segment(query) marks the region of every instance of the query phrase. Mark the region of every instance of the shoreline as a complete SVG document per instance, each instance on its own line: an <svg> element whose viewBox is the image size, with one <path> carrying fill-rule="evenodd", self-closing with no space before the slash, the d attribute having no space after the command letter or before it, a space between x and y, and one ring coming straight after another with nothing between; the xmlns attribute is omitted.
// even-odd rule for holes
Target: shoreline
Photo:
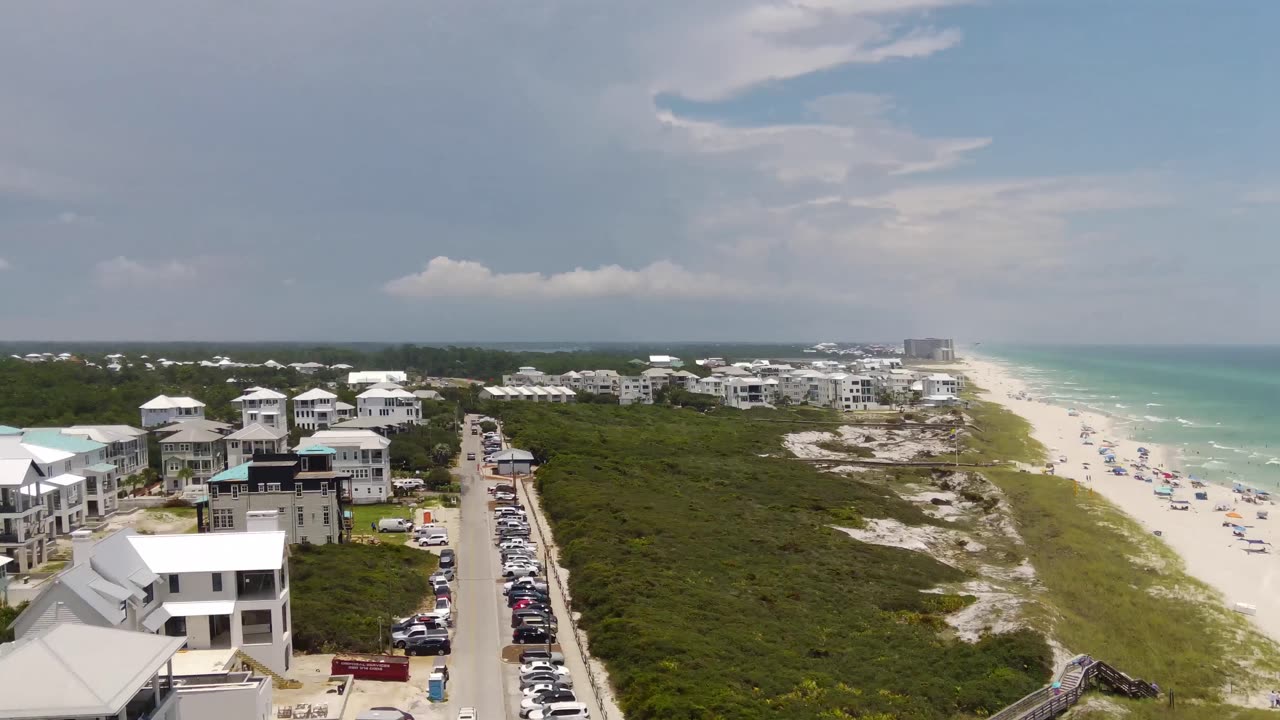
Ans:
<svg viewBox="0 0 1280 720"><path fill-rule="evenodd" d="M1138 459L1137 447L1150 449L1150 465L1171 471L1178 468L1178 447L1136 441L1116 419L1093 410L1079 410L1079 416L1068 416L1068 408L1035 400L1016 399L1017 393L1026 391L1029 385L997 360L971 356L962 361L964 374L983 390L979 398L1002 406L1030 422L1033 437L1046 447L1057 476L1071 479L1108 500L1150 533L1161 531L1160 539L1182 559L1187 573L1216 590L1229 611L1239 603L1256 606L1256 614L1249 617L1256 628L1278 643L1280 638L1280 549L1266 544L1267 554L1245 552L1246 543L1236 541L1230 527L1224 527L1225 513L1213 509L1223 502L1244 517L1233 521L1246 527L1246 537L1271 543L1280 542L1280 531L1273 530L1272 523L1280 523L1280 505L1246 503L1231 488L1209 482L1199 491L1208 492L1208 500L1196 500L1189 484L1175 490L1173 498L1190 501L1191 510L1173 511L1169 500L1156 498L1153 490L1159 484L1138 481L1131 475L1117 476L1109 473L1095 445L1082 445L1079 426L1086 424L1093 428L1095 440L1113 442L1118 465L1128 468ZM1270 519L1256 519L1257 510L1270 511ZM1057 463L1059 457L1066 457L1067 463Z"/></svg>

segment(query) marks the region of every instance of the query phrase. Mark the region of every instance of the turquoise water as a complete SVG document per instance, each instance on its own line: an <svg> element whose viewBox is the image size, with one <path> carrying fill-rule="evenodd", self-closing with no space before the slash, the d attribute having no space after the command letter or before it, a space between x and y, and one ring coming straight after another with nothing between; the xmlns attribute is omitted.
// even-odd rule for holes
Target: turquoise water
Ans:
<svg viewBox="0 0 1280 720"><path fill-rule="evenodd" d="M982 346L971 349L971 354L1005 362L1031 387L1030 394L1067 407L1087 408L1115 417L1128 437L1175 447L1179 452L1179 463L1188 471L1219 483L1244 482L1248 485L1280 489L1280 347L1024 346Z"/></svg>

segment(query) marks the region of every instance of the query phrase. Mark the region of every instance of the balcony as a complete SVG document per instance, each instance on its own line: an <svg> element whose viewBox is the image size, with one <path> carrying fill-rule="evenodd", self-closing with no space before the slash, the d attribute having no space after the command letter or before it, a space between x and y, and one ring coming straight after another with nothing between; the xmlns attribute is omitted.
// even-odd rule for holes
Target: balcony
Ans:
<svg viewBox="0 0 1280 720"><path fill-rule="evenodd" d="M237 598L241 600L262 600L273 599L278 596L274 571L237 571Z"/></svg>
<svg viewBox="0 0 1280 720"><path fill-rule="evenodd" d="M164 715L164 708L174 696L175 692L171 680L166 677L159 678L140 690L126 705L125 716L128 720L146 720Z"/></svg>

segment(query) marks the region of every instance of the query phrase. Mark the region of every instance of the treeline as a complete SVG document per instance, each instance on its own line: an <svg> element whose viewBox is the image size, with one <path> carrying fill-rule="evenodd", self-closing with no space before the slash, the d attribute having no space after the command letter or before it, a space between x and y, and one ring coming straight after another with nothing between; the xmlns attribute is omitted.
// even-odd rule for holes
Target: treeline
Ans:
<svg viewBox="0 0 1280 720"><path fill-rule="evenodd" d="M532 450L544 463L536 481L569 574L570 590L593 654L605 661L623 709L629 720L900 718L932 720L988 715L1043 684L1048 676L1052 656L1044 638L1030 631L990 635L973 644L950 638L943 617L975 599L927 592L964 575L922 553L858 542L832 527L861 523L863 517L890 517L913 525L940 524L878 482L855 482L779 456L784 425L766 420L821 417L816 409L711 413L663 407L510 403L498 407L514 445Z"/></svg>

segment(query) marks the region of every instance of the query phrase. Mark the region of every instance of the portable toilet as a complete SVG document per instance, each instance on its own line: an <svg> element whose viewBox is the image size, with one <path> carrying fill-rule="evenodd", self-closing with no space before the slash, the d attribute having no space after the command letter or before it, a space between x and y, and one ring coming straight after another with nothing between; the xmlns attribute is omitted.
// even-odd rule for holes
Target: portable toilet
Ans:
<svg viewBox="0 0 1280 720"><path fill-rule="evenodd" d="M443 674L433 672L429 677L428 687L429 695L429 699L434 702L442 702L445 698L445 690L446 682Z"/></svg>

